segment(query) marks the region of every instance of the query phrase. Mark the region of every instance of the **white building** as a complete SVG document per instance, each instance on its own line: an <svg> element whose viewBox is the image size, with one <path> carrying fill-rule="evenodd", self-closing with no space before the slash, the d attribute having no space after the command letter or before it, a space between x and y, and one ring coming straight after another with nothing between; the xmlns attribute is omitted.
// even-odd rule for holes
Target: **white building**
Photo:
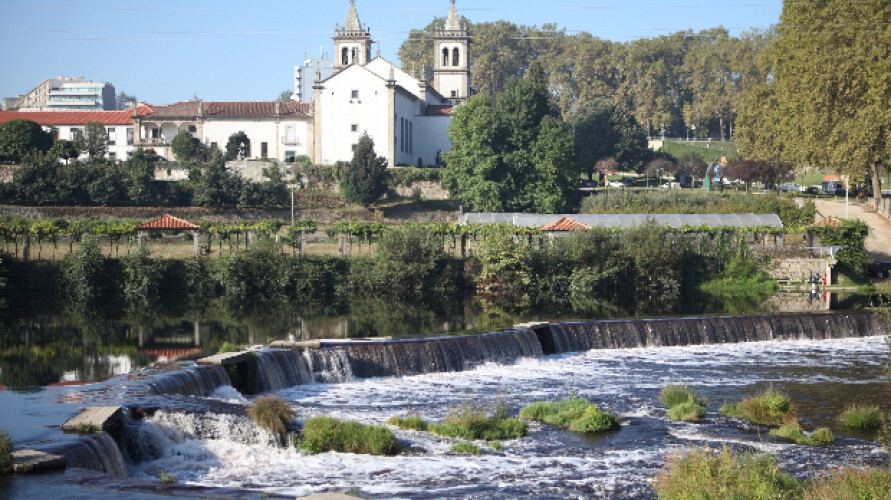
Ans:
<svg viewBox="0 0 891 500"><path fill-rule="evenodd" d="M309 154L308 147L311 134L312 120L310 115L311 105L307 103L272 101L248 102L215 102L189 101L155 109L151 115L141 117L137 120L138 134L137 145L154 149L156 153L170 160L175 159L171 149L172 140L181 131L189 132L209 147L224 150L230 136L238 132L245 132L250 141L250 150L245 158L265 158L291 162L295 157Z"/></svg>
<svg viewBox="0 0 891 500"><path fill-rule="evenodd" d="M13 107L23 111L107 111L116 109L115 94L115 87L109 83L92 82L81 77L61 77L46 80L29 92L16 100Z"/></svg>
<svg viewBox="0 0 891 500"><path fill-rule="evenodd" d="M312 157L315 163L324 164L351 160L360 135L367 133L374 141L378 155L386 157L390 166L411 165L435 165L439 154L451 149L447 131L453 106L467 98L470 90L469 55L470 38L461 23L453 0L444 30L435 35L435 51L448 51L448 57L438 61L435 67L433 85L417 80L380 56L371 58L372 35L360 22L353 0L351 1L344 26L337 28L334 39L334 75L326 79L319 79L314 86L314 131Z"/></svg>
<svg viewBox="0 0 891 500"><path fill-rule="evenodd" d="M305 58L303 65L294 66L294 93L290 99L300 102L312 102L314 97L313 86L319 74L323 80L329 78L333 73L333 65L332 61L323 55L318 59Z"/></svg>
<svg viewBox="0 0 891 500"><path fill-rule="evenodd" d="M126 160L129 154L136 149L136 129L134 111L141 117L151 112L151 106L141 105L134 109L120 111L44 112L8 111L0 113L0 125L15 119L31 120L39 124L46 130L52 132L57 140L63 140L74 141L83 134L87 124L93 122L102 124L106 130L108 149L107 157L111 160Z"/></svg>
<svg viewBox="0 0 891 500"><path fill-rule="evenodd" d="M208 146L224 149L230 135L243 130L247 135L251 146L248 158L266 158L287 161L302 155L308 156L317 164L333 164L339 161L350 161L361 134L366 133L374 140L377 155L387 158L389 166L431 166L436 164L440 154L452 148L447 134L453 108L468 97L470 90L470 39L466 29L462 27L453 1L444 29L435 35L435 49L440 56L435 66L433 85L417 80L380 56L371 58L372 39L370 32L360 22L354 2L351 0L344 27L337 27L334 38L334 62L331 77L324 78L321 67L317 68L313 86L313 102L184 102L156 109L154 113L138 120L137 145L154 148L157 153L173 160L170 143L179 131L188 131Z"/></svg>

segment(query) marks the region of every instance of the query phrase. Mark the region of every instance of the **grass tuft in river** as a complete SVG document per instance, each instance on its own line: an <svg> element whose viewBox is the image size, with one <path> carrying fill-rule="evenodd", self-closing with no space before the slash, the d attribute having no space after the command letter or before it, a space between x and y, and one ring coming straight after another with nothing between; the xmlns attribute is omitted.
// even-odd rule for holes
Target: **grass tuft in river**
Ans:
<svg viewBox="0 0 891 500"><path fill-rule="evenodd" d="M311 453L319 453L327 451L377 455L396 455L399 451L399 445L393 433L384 426L368 425L355 422L346 422L328 417L316 417L306 420L302 434L302 440L299 444L300 448Z"/></svg>
<svg viewBox="0 0 891 500"><path fill-rule="evenodd" d="M601 410L597 406L582 398L572 396L555 402L535 402L523 408L520 412L520 418L528 420L534 420L561 427L566 427L575 432L589 433L620 429L620 423L617 417Z"/></svg>
<svg viewBox="0 0 891 500"><path fill-rule="evenodd" d="M814 446L823 445L831 443L835 440L835 436L829 429L825 427L817 429L810 434L805 433L799 424L797 422L788 424L782 426L769 432L770 435L786 439L793 441L797 444Z"/></svg>
<svg viewBox="0 0 891 500"><path fill-rule="evenodd" d="M248 415L258 426L274 435L278 439L279 443L284 443L287 433L287 426L293 421L293 413L286 401L274 396L263 396L258 398L248 409Z"/></svg>
<svg viewBox="0 0 891 500"><path fill-rule="evenodd" d="M692 389L684 385L669 385L660 390L660 398L663 404L668 410L667 415L669 419L690 422L698 422L705 416L708 400L697 393Z"/></svg>
<svg viewBox="0 0 891 500"><path fill-rule="evenodd" d="M13 448L11 439L6 432L0 431L0 474L4 474L12 472L13 468L12 451Z"/></svg>
<svg viewBox="0 0 891 500"><path fill-rule="evenodd" d="M721 407L720 413L728 417L747 420L756 424L771 426L778 426L782 425L795 415L794 407L788 397L775 389L771 388L736 403L728 403Z"/></svg>
<svg viewBox="0 0 891 500"><path fill-rule="evenodd" d="M846 408L844 412L840 415L838 420L846 427L859 430L870 431L878 429L882 426L883 416L881 411L878 406L858 405L851 405Z"/></svg>
<svg viewBox="0 0 891 500"><path fill-rule="evenodd" d="M453 445L451 448L451 452L459 454L472 455L478 455L482 453L481 448L468 441L463 441Z"/></svg>
<svg viewBox="0 0 891 500"><path fill-rule="evenodd" d="M428 423L418 416L408 416L393 416L388 419L386 423L397 427L404 430L427 431Z"/></svg>

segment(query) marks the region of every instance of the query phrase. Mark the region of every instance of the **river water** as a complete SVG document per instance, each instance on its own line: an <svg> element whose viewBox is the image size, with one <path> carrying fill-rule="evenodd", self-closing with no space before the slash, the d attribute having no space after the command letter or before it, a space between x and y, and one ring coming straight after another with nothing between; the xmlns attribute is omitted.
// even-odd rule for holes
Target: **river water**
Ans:
<svg viewBox="0 0 891 500"><path fill-rule="evenodd" d="M586 497L652 497L651 482L669 455L700 446L759 450L775 454L785 469L804 478L840 465L877 465L888 458L874 442L840 428L835 419L848 403L881 403L890 411L891 387L883 376L889 350L883 337L870 337L840 340L759 342L725 345L602 350L522 359L512 364L486 364L470 371L297 386L277 392L295 408L300 418L327 415L380 424L392 415L415 414L435 421L461 405L493 406L500 398L514 412L531 401L559 399L576 393L621 416L622 430L589 437L534 422L527 437L502 443L503 452L485 448L481 456L456 456L447 451L455 441L415 431L395 431L409 450L396 458L331 453L309 456L292 449L277 449L242 416L231 414L186 414L160 411L143 424L141 440L157 450L158 457L129 467L132 478L153 479L162 471L188 484L228 487L288 495L300 495L326 491L347 491L370 497L442 498L447 497L505 498ZM740 399L770 385L790 394L801 418L809 426L831 426L841 437L829 447L806 447L789 444L767 435L765 430L720 417L716 410L722 403ZM702 424L670 422L658 402L659 389L670 382L690 384L711 400L707 417ZM230 387L219 388L209 399L241 404L248 401Z"/></svg>

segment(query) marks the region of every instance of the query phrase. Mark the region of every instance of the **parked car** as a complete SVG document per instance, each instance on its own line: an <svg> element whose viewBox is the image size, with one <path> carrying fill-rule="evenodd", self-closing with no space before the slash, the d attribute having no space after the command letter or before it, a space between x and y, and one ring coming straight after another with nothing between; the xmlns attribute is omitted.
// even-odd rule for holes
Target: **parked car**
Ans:
<svg viewBox="0 0 891 500"><path fill-rule="evenodd" d="M615 187L617 188L626 187L625 183L624 183L620 180L612 180L606 184L610 187Z"/></svg>
<svg viewBox="0 0 891 500"><path fill-rule="evenodd" d="M796 193L801 191L801 186L796 183L787 182L780 185L780 192L787 192Z"/></svg>
<svg viewBox="0 0 891 500"><path fill-rule="evenodd" d="M808 194L816 195L820 194L821 188L820 186L809 186L805 187L802 187L801 193Z"/></svg>
<svg viewBox="0 0 891 500"><path fill-rule="evenodd" d="M826 181L822 183L822 188L821 190L823 194L834 195L845 195L845 190L843 185L840 181L836 181Z"/></svg>

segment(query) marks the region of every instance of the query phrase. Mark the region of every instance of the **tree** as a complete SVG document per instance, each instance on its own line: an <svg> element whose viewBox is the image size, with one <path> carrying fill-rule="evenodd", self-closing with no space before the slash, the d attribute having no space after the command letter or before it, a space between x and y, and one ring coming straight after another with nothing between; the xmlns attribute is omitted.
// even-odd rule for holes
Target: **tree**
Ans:
<svg viewBox="0 0 891 500"><path fill-rule="evenodd" d="M366 207L378 199L387 191L387 178L386 174L387 162L385 158L377 156L374 150L374 141L364 132L359 141L353 158L347 167L340 185L342 191L347 201L351 203L358 203Z"/></svg>
<svg viewBox="0 0 891 500"><path fill-rule="evenodd" d="M155 201L157 194L154 186L155 170L157 156L154 156L141 148L133 152L123 166L123 174L126 179L127 194L131 202L137 206L150 204Z"/></svg>
<svg viewBox="0 0 891 500"><path fill-rule="evenodd" d="M622 168L640 172L649 153L645 132L632 115L622 107L604 99L596 99L581 106L573 115L571 119L582 170L588 174L589 178L593 178L596 162L608 158L614 158Z"/></svg>
<svg viewBox="0 0 891 500"><path fill-rule="evenodd" d="M250 140L246 133L242 131L231 134L226 145L226 160L233 160L250 157L251 145Z"/></svg>
<svg viewBox="0 0 891 500"><path fill-rule="evenodd" d="M182 130L174 138L171 144L171 149L177 160L181 162L190 162L206 157L204 147L200 141L189 132Z"/></svg>
<svg viewBox="0 0 891 500"><path fill-rule="evenodd" d="M278 101L287 102L291 101L292 99L293 92L291 90L285 89L280 92L278 97L277 99Z"/></svg>
<svg viewBox="0 0 891 500"><path fill-rule="evenodd" d="M108 139L106 129L103 124L96 122L88 122L85 126L84 132L76 137L75 143L79 150L88 154L90 158L97 158L104 157L107 152L107 145Z"/></svg>
<svg viewBox="0 0 891 500"><path fill-rule="evenodd" d="M123 92L119 92L116 98L116 109L120 110L124 110L129 108L134 107L138 104L138 100L136 96L130 95Z"/></svg>
<svg viewBox="0 0 891 500"><path fill-rule="evenodd" d="M80 155L80 152L74 142L65 140L60 140L55 142L49 151L49 154L59 159L65 160L67 162L73 159L77 159Z"/></svg>
<svg viewBox="0 0 891 500"><path fill-rule="evenodd" d="M471 209L482 211L563 211L573 204L578 180L574 138L571 129L560 121L555 108L550 101L546 77L539 64L532 64L525 78L512 79L495 99L483 94L475 95L456 110L449 131L453 149L445 155L447 167L443 175L443 185Z"/></svg>
<svg viewBox="0 0 891 500"><path fill-rule="evenodd" d="M237 205L241 197L242 181L240 177L228 169L222 157L218 151L213 151L211 160L205 166L193 168L189 177L194 190L193 199L194 205L213 208L232 207Z"/></svg>
<svg viewBox="0 0 891 500"><path fill-rule="evenodd" d="M675 165L675 174L678 176L686 176L694 178L703 178L706 174L708 166L706 162L699 156L692 153L688 153L679 158Z"/></svg>
<svg viewBox="0 0 891 500"><path fill-rule="evenodd" d="M289 202L289 193L287 185L278 166L273 165L263 169L264 182L244 182L242 188L239 200L239 206L244 207L252 207L275 208L286 207Z"/></svg>
<svg viewBox="0 0 891 500"><path fill-rule="evenodd" d="M881 0L840 4L836 2L785 2L776 38L766 53L767 77L746 96L738 121L739 150L746 158L790 162L798 168L813 166L837 170L851 176L853 181L862 181L871 175L874 192L879 193L882 169L888 165L891 146L891 80L891 3Z"/></svg>
<svg viewBox="0 0 891 500"><path fill-rule="evenodd" d="M51 133L46 131L37 123L29 120L15 119L0 125L0 162L20 162L28 154L34 152L46 153L53 146L53 138Z"/></svg>

